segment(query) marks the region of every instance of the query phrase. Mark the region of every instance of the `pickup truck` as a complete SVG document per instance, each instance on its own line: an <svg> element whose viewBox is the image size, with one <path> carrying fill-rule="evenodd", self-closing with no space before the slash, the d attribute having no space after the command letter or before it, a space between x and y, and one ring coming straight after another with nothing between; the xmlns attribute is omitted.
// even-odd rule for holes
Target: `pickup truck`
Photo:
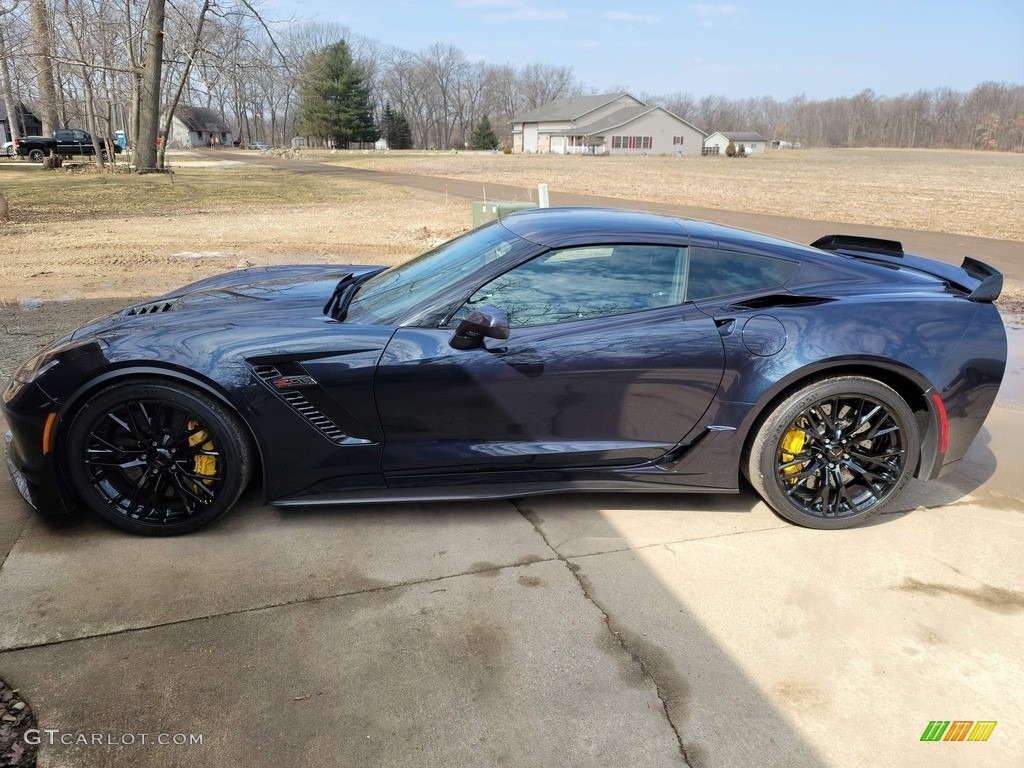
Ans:
<svg viewBox="0 0 1024 768"><path fill-rule="evenodd" d="M41 162L52 151L64 156L94 155L94 149L91 135L86 131L78 129L61 129L54 132L53 137L37 136L29 136L15 140L15 150L18 155L26 156L34 162ZM99 139L98 143L103 157L107 159L107 150L103 139ZM115 143L114 152L119 153L122 149Z"/></svg>

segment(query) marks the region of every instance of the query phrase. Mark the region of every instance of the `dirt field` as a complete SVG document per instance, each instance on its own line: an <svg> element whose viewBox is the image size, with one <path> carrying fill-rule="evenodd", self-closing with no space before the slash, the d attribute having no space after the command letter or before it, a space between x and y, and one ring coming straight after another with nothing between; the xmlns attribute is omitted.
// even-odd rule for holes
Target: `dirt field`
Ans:
<svg viewBox="0 0 1024 768"><path fill-rule="evenodd" d="M174 174L141 176L68 171L47 173L28 162L0 159L0 190L10 201L12 220L0 223L0 381L41 344L96 316L211 274L244 266L302 262L398 263L469 228L472 204L395 187L308 175L285 174L232 161L227 150L221 162L183 152L171 156ZM869 151L776 152L743 160L718 158L507 156L489 153L368 155L344 153L322 156L327 161L377 168L528 186L544 181L557 190L658 200L737 210L964 233L997 238L1024 239L1019 210L1024 197L1024 155L954 152ZM1022 291L1012 284L1004 293L1004 307L1020 311Z"/></svg>
<svg viewBox="0 0 1024 768"><path fill-rule="evenodd" d="M563 192L647 200L746 212L964 234L1008 240L1024 240L1024 221L1020 214L1024 198L1024 154L953 151L872 149L868 150L783 150L741 159L718 157L507 155L496 153L425 153L395 152L384 154L341 153L325 157L328 161L375 169L517 185L535 188L539 182Z"/></svg>

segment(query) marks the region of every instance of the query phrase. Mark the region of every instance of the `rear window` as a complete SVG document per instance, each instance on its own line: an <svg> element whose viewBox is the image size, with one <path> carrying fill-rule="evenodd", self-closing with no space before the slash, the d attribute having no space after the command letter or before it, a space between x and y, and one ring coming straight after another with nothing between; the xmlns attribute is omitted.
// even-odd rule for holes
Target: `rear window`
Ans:
<svg viewBox="0 0 1024 768"><path fill-rule="evenodd" d="M685 300L692 301L768 289L783 285L794 275L798 268L798 263L768 256L708 248L697 247L690 249L690 261Z"/></svg>

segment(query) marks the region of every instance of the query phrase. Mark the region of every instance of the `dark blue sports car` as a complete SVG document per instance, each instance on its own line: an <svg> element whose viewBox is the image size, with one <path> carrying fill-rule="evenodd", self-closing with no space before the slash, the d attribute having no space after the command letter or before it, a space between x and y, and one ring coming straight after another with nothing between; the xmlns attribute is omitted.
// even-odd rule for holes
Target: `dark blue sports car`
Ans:
<svg viewBox="0 0 1024 768"><path fill-rule="evenodd" d="M905 253L898 242L834 235L808 247L708 223L640 213L592 209L546 209L520 213L470 232L396 268L312 265L251 269L211 278L99 320L48 346L21 367L3 394L9 469L23 495L42 512L64 514L80 503L127 531L160 535L194 530L225 514L258 470L267 501L282 506L510 497L571 490L737 492L742 474L777 513L798 524L820 528L850 527L886 509L912 476L934 479L964 457L994 401L1006 365L1006 335L994 302L1002 288L1000 273L969 257L958 267Z"/></svg>

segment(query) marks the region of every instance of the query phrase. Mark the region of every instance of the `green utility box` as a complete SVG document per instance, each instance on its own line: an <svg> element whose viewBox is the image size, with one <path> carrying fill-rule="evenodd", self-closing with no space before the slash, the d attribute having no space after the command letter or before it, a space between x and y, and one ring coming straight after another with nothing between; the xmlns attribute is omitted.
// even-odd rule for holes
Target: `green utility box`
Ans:
<svg viewBox="0 0 1024 768"><path fill-rule="evenodd" d="M536 203L524 201L493 201L473 201L473 228L477 227L483 224L503 217L514 212L538 207Z"/></svg>

